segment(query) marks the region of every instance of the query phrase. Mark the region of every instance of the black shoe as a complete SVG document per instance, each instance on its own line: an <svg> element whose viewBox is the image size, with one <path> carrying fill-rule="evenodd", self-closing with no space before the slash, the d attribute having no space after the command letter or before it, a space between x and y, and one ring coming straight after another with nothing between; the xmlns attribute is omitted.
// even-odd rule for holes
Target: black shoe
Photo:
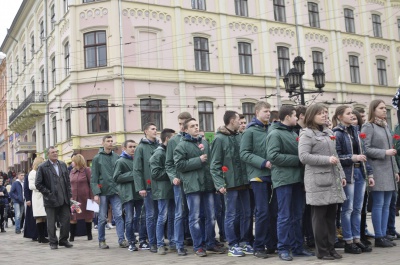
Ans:
<svg viewBox="0 0 400 265"><path fill-rule="evenodd" d="M389 239L384 237L383 239L390 243L392 246L397 246L397 244L393 241Z"/></svg>
<svg viewBox="0 0 400 265"><path fill-rule="evenodd" d="M268 254L266 250L254 250L254 254L253 255L257 258L259 258L263 259L268 258Z"/></svg>
<svg viewBox="0 0 400 265"><path fill-rule="evenodd" d="M315 240L313 239L309 239L311 240L307 240L306 245L310 248L315 248Z"/></svg>
<svg viewBox="0 0 400 265"><path fill-rule="evenodd" d="M372 244L373 243L366 238L362 238L361 240L362 241L360 242L366 246L371 246Z"/></svg>
<svg viewBox="0 0 400 265"><path fill-rule="evenodd" d="M330 250L330 255L335 259L342 259L342 255L340 255L340 254L335 251L337 250L332 250L331 252Z"/></svg>
<svg viewBox="0 0 400 265"><path fill-rule="evenodd" d="M360 254L362 253L362 249L360 248L354 243L349 244L345 243L345 245L344 249L345 253L356 254Z"/></svg>
<svg viewBox="0 0 400 265"><path fill-rule="evenodd" d="M187 254L187 250L183 248L179 248L181 249L177 249L177 252L178 256L186 256Z"/></svg>
<svg viewBox="0 0 400 265"><path fill-rule="evenodd" d="M304 256L302 257L308 256L306 257L314 256L316 255L312 252L307 250L303 250L299 252L294 252L292 253L294 257L300 257Z"/></svg>
<svg viewBox="0 0 400 265"><path fill-rule="evenodd" d="M73 246L70 242L66 241L66 242L59 243L59 246L63 246L67 248L72 248Z"/></svg>
<svg viewBox="0 0 400 265"><path fill-rule="evenodd" d="M290 253L286 252L282 252L284 253L279 253L279 258L284 261L292 261L293 259L293 258Z"/></svg>
<svg viewBox="0 0 400 265"><path fill-rule="evenodd" d="M384 237L387 237L385 238L391 241L395 240L396 238L397 240L397 237L393 235L388 234Z"/></svg>
<svg viewBox="0 0 400 265"><path fill-rule="evenodd" d="M372 248L370 246L366 245L365 246L362 242L358 242L357 244L356 242L357 247L359 247L362 251L363 252L372 252Z"/></svg>
<svg viewBox="0 0 400 265"><path fill-rule="evenodd" d="M332 260L336 259L332 256L321 256L323 257L318 257L318 259L325 260Z"/></svg>
<svg viewBox="0 0 400 265"><path fill-rule="evenodd" d="M193 240L190 238L188 238L184 240L184 245L189 246L193 246Z"/></svg>
<svg viewBox="0 0 400 265"><path fill-rule="evenodd" d="M157 253L157 249L158 251L157 246L158 245L151 245L150 248L150 252L155 253Z"/></svg>
<svg viewBox="0 0 400 265"><path fill-rule="evenodd" d="M380 247L384 248L388 247L392 247L394 246L390 243L391 242L384 239L386 238L375 238L375 247Z"/></svg>
<svg viewBox="0 0 400 265"><path fill-rule="evenodd" d="M54 250L57 249L58 249L58 245L56 244L50 244L50 249Z"/></svg>
<svg viewBox="0 0 400 265"><path fill-rule="evenodd" d="M269 254L275 254L276 253L276 249L266 249L266 253Z"/></svg>
<svg viewBox="0 0 400 265"><path fill-rule="evenodd" d="M7 231L3 228L1 228L1 233L3 233Z"/></svg>
<svg viewBox="0 0 400 265"><path fill-rule="evenodd" d="M207 248L206 251L211 253L220 254L224 254L226 251L226 249L222 247L216 246L215 246L211 248Z"/></svg>
<svg viewBox="0 0 400 265"><path fill-rule="evenodd" d="M335 243L334 246L335 250L337 248L344 248L345 246L345 242L341 241L339 241Z"/></svg>

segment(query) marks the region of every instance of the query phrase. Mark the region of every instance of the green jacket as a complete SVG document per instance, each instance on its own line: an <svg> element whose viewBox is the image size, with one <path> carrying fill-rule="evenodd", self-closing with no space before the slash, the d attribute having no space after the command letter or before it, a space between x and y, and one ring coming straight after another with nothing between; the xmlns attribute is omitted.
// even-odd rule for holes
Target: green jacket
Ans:
<svg viewBox="0 0 400 265"><path fill-rule="evenodd" d="M164 145L160 145L154 152L150 159L151 181L151 185L153 200L170 199L174 198L174 194L172 185L168 176L166 172L165 166L166 154L166 149L168 149Z"/></svg>
<svg viewBox="0 0 400 265"><path fill-rule="evenodd" d="M240 159L240 153L239 155L240 148L241 134L229 131L225 126L221 126L217 131L216 135L211 145L210 169L216 190L218 190L224 187L229 189L230 188L239 187L248 184L248 180L243 167L244 163ZM227 172L223 173L222 168L224 165L228 168Z"/></svg>
<svg viewBox="0 0 400 265"><path fill-rule="evenodd" d="M167 174L170 179L171 183L173 183L173 179L176 178L181 179L180 174L176 169L175 163L174 160L174 151L177 146L181 141L182 137L182 133L179 133L174 136L168 141L168 147L166 151L166 157L165 166Z"/></svg>
<svg viewBox="0 0 400 265"><path fill-rule="evenodd" d="M240 157L242 161L246 163L247 176L249 181L261 181L261 177L271 176L271 170L265 167L267 162L266 157L267 157L266 142L265 144L268 131L268 126L263 124L254 117L253 120L249 123L247 128L243 134L241 139L240 148Z"/></svg>
<svg viewBox="0 0 400 265"><path fill-rule="evenodd" d="M186 134L178 145L174 151L174 159L176 166L177 171L180 172L183 183L183 189L186 194L190 193L199 192L211 192L215 191L213 182L210 173L209 164L207 161L202 164L200 157L203 154L207 154L208 159L210 159L208 142L205 140L201 140L201 144L205 147L203 151L198 147L200 138L193 139L189 134Z"/></svg>
<svg viewBox="0 0 400 265"><path fill-rule="evenodd" d="M114 167L114 171L113 178L117 185L118 193L122 204L132 200L142 200L142 197L135 190L134 180L133 175L133 158L124 152L120 156L120 157L116 162Z"/></svg>
<svg viewBox="0 0 400 265"><path fill-rule="evenodd" d="M117 161L119 157L116 153L112 152L108 154L104 152L104 148L102 146L99 150L98 154L94 157L92 161L91 174L91 178L90 182L92 191L94 195L113 195L118 193L117 185L113 178L113 170L115 162Z"/></svg>
<svg viewBox="0 0 400 265"><path fill-rule="evenodd" d="M137 192L144 190L150 189L152 187L148 183L151 179L150 165L149 160L152 155L154 150L159 146L159 141L152 142L146 138L142 138L140 142L135 151L134 159L133 164L133 172L135 187Z"/></svg>
<svg viewBox="0 0 400 265"><path fill-rule="evenodd" d="M290 128L284 125L280 122L276 122L271 125L266 141L267 151L267 158L272 164L272 179L273 187L276 188L285 185L297 183L303 183L304 179L304 172L298 156L298 135Z"/></svg>

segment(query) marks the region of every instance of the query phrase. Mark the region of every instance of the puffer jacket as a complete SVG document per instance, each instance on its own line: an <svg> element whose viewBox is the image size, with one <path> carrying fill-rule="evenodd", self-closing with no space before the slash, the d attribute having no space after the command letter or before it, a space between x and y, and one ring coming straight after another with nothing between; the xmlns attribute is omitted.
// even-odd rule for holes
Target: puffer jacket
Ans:
<svg viewBox="0 0 400 265"><path fill-rule="evenodd" d="M93 195L113 195L118 193L117 185L114 180L113 177L114 172L113 171L115 163L119 157L117 154L112 151L110 153L106 153L103 147L99 149L98 154L94 157L92 161L91 172L91 178L90 183Z"/></svg>
<svg viewBox="0 0 400 265"><path fill-rule="evenodd" d="M150 189L150 187L147 183L151 178L150 165L149 161L155 149L160 145L158 140L153 142L146 138L142 138L140 142L135 151L135 155L133 163L133 172L135 184L136 191L138 192L143 190Z"/></svg>

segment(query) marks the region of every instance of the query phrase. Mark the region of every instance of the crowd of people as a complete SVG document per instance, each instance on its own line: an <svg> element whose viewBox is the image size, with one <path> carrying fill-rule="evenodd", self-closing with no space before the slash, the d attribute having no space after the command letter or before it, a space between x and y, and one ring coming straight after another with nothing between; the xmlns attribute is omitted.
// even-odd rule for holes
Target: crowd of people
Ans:
<svg viewBox="0 0 400 265"><path fill-rule="evenodd" d="M199 130L199 123L186 111L178 115L179 133L167 128L162 130L158 140L156 123L146 123L143 129L145 136L139 143L127 139L122 145L122 153L117 155L112 135L103 136L102 145L89 168L82 154L73 154L71 167L58 159L57 148L48 147L48 160L37 157L29 174L17 173L11 186L0 185L1 232L5 232L4 225L9 223L5 215L10 207L9 198L12 202L15 218L15 233L19 234L24 223L24 231L32 233L31 238L41 243L49 243L52 250L62 246L70 248L78 233L84 233L92 241L92 224L94 219L100 249L108 249L106 230L111 214L116 227L119 247L134 251L141 249L162 255L173 252L180 256L188 255L185 247L192 246L196 256L205 257L209 253L226 254L233 257L252 255L258 258L265 258L277 252L280 260L291 261L297 257L315 256L319 259L330 260L343 258L334 248L343 247L345 253L356 254L372 251L372 243L367 239L366 222L367 208L371 209L372 222L375 235L374 247L393 247L400 236L395 229L399 174L400 129L398 124L393 133L387 123L385 101L373 100L369 107L368 120L365 110L343 105L337 107L331 120L326 105L318 103L306 107L286 105L273 112L269 103L262 101L255 103L255 117L247 123L245 117L235 111L226 111L223 117L223 125L218 128L213 140L209 143ZM92 208L93 202L98 204L98 213ZM216 222L220 240L216 239ZM20 219L25 211L25 222ZM80 220L84 231L79 231ZM55 233L59 226L59 238ZM7 174L5 180L11 181Z"/></svg>

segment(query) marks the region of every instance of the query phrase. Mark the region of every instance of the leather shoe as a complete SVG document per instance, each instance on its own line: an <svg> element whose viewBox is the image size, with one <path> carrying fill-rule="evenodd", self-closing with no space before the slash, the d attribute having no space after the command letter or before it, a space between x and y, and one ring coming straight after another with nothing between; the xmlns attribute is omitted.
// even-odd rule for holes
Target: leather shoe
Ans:
<svg viewBox="0 0 400 265"><path fill-rule="evenodd" d="M284 261L292 261L293 259L293 257L289 254L291 253L285 252L281 253L279 253L279 258Z"/></svg>
<svg viewBox="0 0 400 265"><path fill-rule="evenodd" d="M363 251L361 252L372 252L372 248L370 246L366 245L361 242L359 242L355 244Z"/></svg>
<svg viewBox="0 0 400 265"><path fill-rule="evenodd" d="M334 260L335 258L331 256L321 256L323 257L318 257L318 259L325 260Z"/></svg>
<svg viewBox="0 0 400 265"><path fill-rule="evenodd" d="M303 250L299 252L295 252L294 251L293 256L297 257L302 256L307 256L307 257L311 256L315 256L316 255L312 252L307 250Z"/></svg>
<svg viewBox="0 0 400 265"><path fill-rule="evenodd" d="M66 242L59 243L59 246L63 246L67 248L72 248L73 246L70 242L66 241Z"/></svg>
<svg viewBox="0 0 400 265"><path fill-rule="evenodd" d="M50 249L54 250L57 249L58 249L58 245L56 244L50 244Z"/></svg>
<svg viewBox="0 0 400 265"><path fill-rule="evenodd" d="M330 251L330 255L335 259L341 259L342 257L343 256L339 254L334 250L332 251Z"/></svg>

